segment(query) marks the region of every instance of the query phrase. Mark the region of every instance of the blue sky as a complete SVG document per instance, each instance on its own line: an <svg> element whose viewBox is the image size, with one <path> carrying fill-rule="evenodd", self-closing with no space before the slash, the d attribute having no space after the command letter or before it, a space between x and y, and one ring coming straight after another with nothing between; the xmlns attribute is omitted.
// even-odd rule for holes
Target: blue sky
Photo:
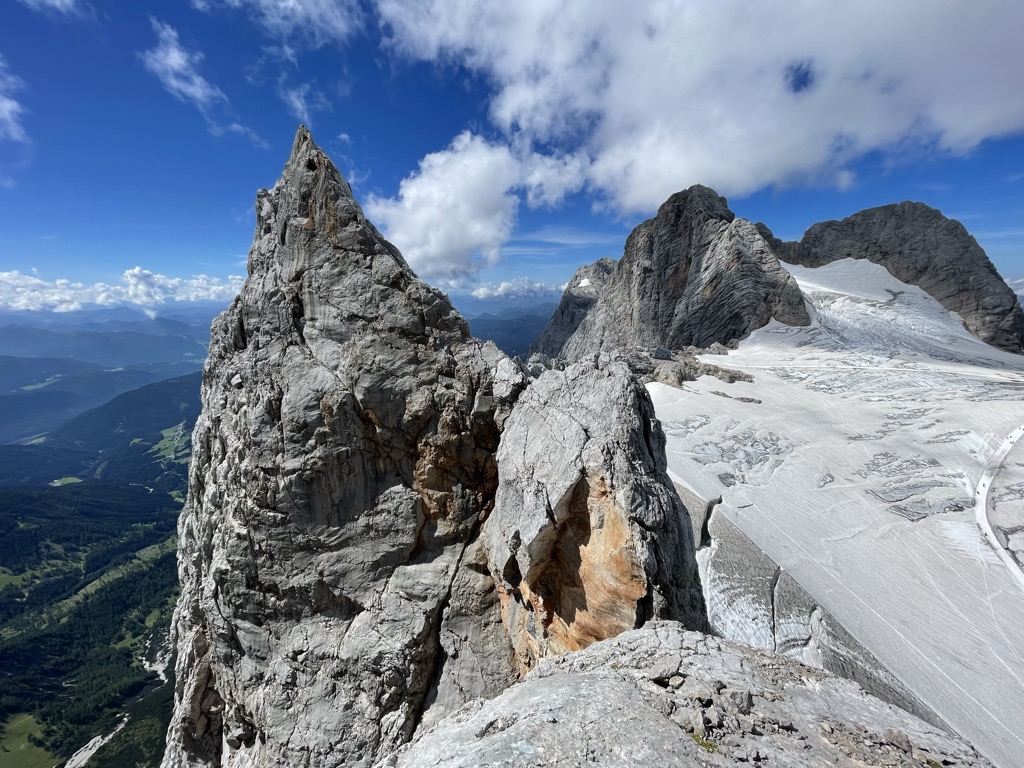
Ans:
<svg viewBox="0 0 1024 768"><path fill-rule="evenodd" d="M347 175L371 219L396 243L422 277L451 292L507 293L563 284L577 267L602 256L618 257L628 232L672 192L700 182L717 188L739 216L764 221L782 238L797 238L811 223L902 199L921 200L964 222L1010 282L1024 278L1024 103L1024 5L1014 0L763 2L672 0L657 2L434 0L166 0L150 3L71 0L0 0L0 307L67 309L89 301L158 304L173 300L230 298L237 285L252 234L255 191L276 181L301 120Z"/></svg>

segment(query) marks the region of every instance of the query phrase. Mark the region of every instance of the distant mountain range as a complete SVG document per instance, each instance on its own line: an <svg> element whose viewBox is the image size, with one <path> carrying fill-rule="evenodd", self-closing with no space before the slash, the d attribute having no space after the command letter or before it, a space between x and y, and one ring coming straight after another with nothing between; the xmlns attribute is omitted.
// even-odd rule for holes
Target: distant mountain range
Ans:
<svg viewBox="0 0 1024 768"><path fill-rule="evenodd" d="M530 346L547 324L558 304L544 303L531 306L505 308L496 314L484 313L467 317L471 331L477 339L492 341L509 356L518 356L524 359L528 358Z"/></svg>

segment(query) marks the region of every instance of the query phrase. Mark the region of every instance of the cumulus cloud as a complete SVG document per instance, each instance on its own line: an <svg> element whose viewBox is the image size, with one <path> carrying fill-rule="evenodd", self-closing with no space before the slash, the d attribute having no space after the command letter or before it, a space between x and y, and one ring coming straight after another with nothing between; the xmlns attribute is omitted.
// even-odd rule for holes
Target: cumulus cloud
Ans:
<svg viewBox="0 0 1024 768"><path fill-rule="evenodd" d="M24 107L15 99L15 94L24 87L23 81L11 73L5 59L0 54L0 140L8 140L26 142L28 137L22 124L22 118L24 114Z"/></svg>
<svg viewBox="0 0 1024 768"><path fill-rule="evenodd" d="M193 104L204 118L211 133L218 135L228 132L242 135L258 146L264 146L258 136L250 129L239 122L230 111L228 98L221 90L200 74L199 67L203 59L203 53L188 50L181 44L177 30L170 25L151 18L152 27L157 36L156 46L139 54L145 67L158 78L165 89L181 102Z"/></svg>
<svg viewBox="0 0 1024 768"><path fill-rule="evenodd" d="M1017 38L1024 23L1024 4L990 0L941 4L928 0L841 0L819 3L666 0L658 3L585 3L574 0L524 0L509 4L486 0L377 0L377 8L392 48L412 58L458 64L480 73L493 88L489 117L511 144L548 147L549 161L535 164L534 202L550 202L585 185L622 213L649 212L674 191L700 181L734 196L769 186L802 183L848 185L854 181L850 165L872 150L897 154L909 146L956 154L968 152L984 140L1024 129L1024 101L1019 96L1019 73L1024 70L1024 49Z"/></svg>
<svg viewBox="0 0 1024 768"><path fill-rule="evenodd" d="M479 268L498 262L501 246L508 238L515 220L518 198L514 191L521 183L521 167L507 146L491 143L467 131L458 135L446 149L426 156L420 161L418 170L401 182L397 198L393 199L370 195L366 204L367 212L385 231L420 276L450 289L460 289L473 280Z"/></svg>
<svg viewBox="0 0 1024 768"><path fill-rule="evenodd" d="M197 275L187 278L177 278L160 275L137 266L124 272L119 283L111 285L100 282L86 283L62 279L46 280L36 275L27 275L17 271L0 272L0 308L10 310L34 310L73 311L87 304L111 305L130 304L152 307L174 302L191 303L209 301L227 302L239 293L244 279L240 276L229 276L226 280L205 275Z"/></svg>
<svg viewBox="0 0 1024 768"><path fill-rule="evenodd" d="M317 48L329 43L343 43L362 27L363 19L359 0L192 0L193 7L209 13L219 6L244 10L253 16L270 35L281 40L293 40L305 46Z"/></svg>

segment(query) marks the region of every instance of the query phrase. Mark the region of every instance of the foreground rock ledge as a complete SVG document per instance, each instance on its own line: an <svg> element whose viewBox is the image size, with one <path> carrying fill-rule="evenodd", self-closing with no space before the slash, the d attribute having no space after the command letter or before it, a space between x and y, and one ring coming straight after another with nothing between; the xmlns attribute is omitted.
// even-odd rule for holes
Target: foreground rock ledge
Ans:
<svg viewBox="0 0 1024 768"><path fill-rule="evenodd" d="M992 765L965 743L862 691L855 683L782 657L683 629L674 622L656 622L574 653L545 661L525 680L491 701L470 703L449 719L420 735L412 744L378 764L382 768L467 768L479 766L607 765L612 766L729 766L740 764L771 766L912 766L919 768Z"/></svg>

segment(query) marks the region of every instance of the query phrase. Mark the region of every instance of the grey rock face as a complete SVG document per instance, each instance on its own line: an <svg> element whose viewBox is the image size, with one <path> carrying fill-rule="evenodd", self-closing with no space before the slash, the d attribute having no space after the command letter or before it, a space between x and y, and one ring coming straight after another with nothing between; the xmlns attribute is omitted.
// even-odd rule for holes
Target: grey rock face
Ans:
<svg viewBox="0 0 1024 768"><path fill-rule="evenodd" d="M968 330L989 344L1013 352L1021 352L1024 347L1024 315L1014 293L1003 280L981 247L959 222L945 217L939 211L921 203L903 202L865 210L840 221L828 221L813 225L798 243L774 241L779 257L788 262L814 267L844 258L866 259L882 265L898 280L921 287L946 308L959 314Z"/></svg>
<svg viewBox="0 0 1024 768"><path fill-rule="evenodd" d="M179 575L183 589L174 620L178 653L176 699L163 766L366 766L473 698L496 696L543 657L588 644L656 617L678 618L697 628L706 624L687 519L665 473L664 438L647 393L623 363L588 364L543 375L514 406L527 382L521 368L493 346L471 339L467 325L442 294L417 279L398 252L366 221L347 184L305 129L300 130L280 181L257 199L257 227L243 293L214 323L189 474L189 497L179 523Z"/></svg>
<svg viewBox="0 0 1024 768"><path fill-rule="evenodd" d="M697 572L689 518L666 473L665 439L648 394L624 362L604 359L545 372L523 393L507 421L498 452L499 483L494 510L484 526L484 540L520 671L530 670L540 658L582 648L656 618L676 618L692 629L707 629L705 611Z"/></svg>
<svg viewBox="0 0 1024 768"><path fill-rule="evenodd" d="M400 768L569 765L648 766L731 766L739 764L790 766L849 765L906 766L990 766L967 744L862 691L856 684L773 654L684 630L676 623L656 622L576 653L544 661L527 679L489 702L475 702L416 738L413 744L380 764Z"/></svg>
<svg viewBox="0 0 1024 768"><path fill-rule="evenodd" d="M608 258L602 258L592 264L580 267L573 276L566 287L558 307L542 333L531 347L531 352L554 357L558 356L566 342L575 332L591 308L598 300L602 294L610 276L614 273L617 262Z"/></svg>
<svg viewBox="0 0 1024 768"><path fill-rule="evenodd" d="M637 226L627 240L623 256L588 310L575 291L564 299L557 314L533 346L536 351L574 361L603 350L635 346L676 349L691 346L705 347L738 339L775 318L787 324L809 324L803 297L794 279L780 265L769 245L751 222L735 218L723 199L708 187L694 186L669 198L660 208L656 217Z"/></svg>
<svg viewBox="0 0 1024 768"><path fill-rule="evenodd" d="M203 385L203 412L194 432L188 501L179 525L181 597L176 616L178 654L176 704L164 766L328 766L365 763L409 739L428 702L452 701L449 684L475 678L466 695L493 694L509 683L510 653L493 634L477 656L453 652L475 629L501 623L493 585L471 544L492 502L498 479L494 454L503 422L524 380L517 367L492 345L476 342L445 296L417 279L398 252L365 219L344 178L301 128L280 182L258 194L256 237L249 256L249 278L235 303L215 321ZM477 577L459 573L476 563Z"/></svg>

